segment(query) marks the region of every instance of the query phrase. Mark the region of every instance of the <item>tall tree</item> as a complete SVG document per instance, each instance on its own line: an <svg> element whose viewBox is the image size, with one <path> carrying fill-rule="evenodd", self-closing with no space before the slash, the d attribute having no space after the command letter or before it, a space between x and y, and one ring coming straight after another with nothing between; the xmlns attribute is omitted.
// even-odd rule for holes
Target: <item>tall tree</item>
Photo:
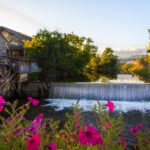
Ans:
<svg viewBox="0 0 150 150"><path fill-rule="evenodd" d="M110 48L106 48L102 54L101 56L101 60L99 65L98 66L98 74L99 72L101 76L106 77L110 79L118 78L117 77L118 69L117 58L118 57L113 54L113 50Z"/></svg>

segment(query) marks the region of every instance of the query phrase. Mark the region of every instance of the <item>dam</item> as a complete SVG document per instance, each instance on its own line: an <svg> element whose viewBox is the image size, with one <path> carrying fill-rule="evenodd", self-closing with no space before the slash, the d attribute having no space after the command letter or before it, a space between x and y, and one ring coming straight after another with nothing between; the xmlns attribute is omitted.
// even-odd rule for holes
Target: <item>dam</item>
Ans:
<svg viewBox="0 0 150 150"><path fill-rule="evenodd" d="M142 83L111 83L93 82L73 82L69 83L53 83L51 84L49 97L51 98L74 99L79 99L96 100L94 99L106 100L111 99L109 100L126 101L150 101L150 84Z"/></svg>

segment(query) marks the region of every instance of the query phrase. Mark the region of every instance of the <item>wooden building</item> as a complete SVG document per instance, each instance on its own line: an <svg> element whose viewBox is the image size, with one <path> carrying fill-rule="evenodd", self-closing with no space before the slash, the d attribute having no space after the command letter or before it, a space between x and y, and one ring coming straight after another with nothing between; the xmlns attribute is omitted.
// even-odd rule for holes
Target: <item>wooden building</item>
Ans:
<svg viewBox="0 0 150 150"><path fill-rule="evenodd" d="M39 70L38 69L36 65L30 61L28 60L26 60L26 53L24 50L24 45L23 40L31 40L31 37L28 36L24 34L2 26L0 26L0 95L9 95L9 94L15 87L15 85L27 80L27 74L31 72L35 72Z"/></svg>

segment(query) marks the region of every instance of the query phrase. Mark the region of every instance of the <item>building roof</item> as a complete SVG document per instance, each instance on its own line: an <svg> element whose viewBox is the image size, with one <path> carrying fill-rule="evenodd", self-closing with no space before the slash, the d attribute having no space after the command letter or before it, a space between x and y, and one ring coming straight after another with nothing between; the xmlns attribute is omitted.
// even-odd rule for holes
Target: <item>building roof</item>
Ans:
<svg viewBox="0 0 150 150"><path fill-rule="evenodd" d="M31 37L22 33L16 31L8 28L6 27L0 26L0 30L4 30L10 33L11 34L12 34L18 38L18 39L23 40L31 40Z"/></svg>
<svg viewBox="0 0 150 150"><path fill-rule="evenodd" d="M24 43L23 45L23 40L31 40L31 37L22 33L15 31L6 27L0 26L0 31L5 31L9 33L9 34L14 36L20 43L21 44L16 44L12 43L13 41L14 40L9 40L5 37L2 35L5 40L7 41L7 45L9 48L9 50L23 50L24 48L23 47Z"/></svg>

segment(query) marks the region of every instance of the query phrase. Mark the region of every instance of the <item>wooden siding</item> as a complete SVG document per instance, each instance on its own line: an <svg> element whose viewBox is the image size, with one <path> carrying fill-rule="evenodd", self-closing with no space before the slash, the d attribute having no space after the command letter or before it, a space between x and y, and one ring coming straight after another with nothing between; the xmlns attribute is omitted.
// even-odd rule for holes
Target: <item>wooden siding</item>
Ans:
<svg viewBox="0 0 150 150"><path fill-rule="evenodd" d="M14 69L15 72L22 74L32 72L38 72L39 70L36 64L33 63L29 61L26 61L24 60L25 54L23 46L23 44L22 40L29 40L32 38L30 37L29 37L13 30L4 27L0 27L0 64L7 65Z"/></svg>
<svg viewBox="0 0 150 150"><path fill-rule="evenodd" d="M6 56L7 45L5 40L0 34L0 58L2 56Z"/></svg>

